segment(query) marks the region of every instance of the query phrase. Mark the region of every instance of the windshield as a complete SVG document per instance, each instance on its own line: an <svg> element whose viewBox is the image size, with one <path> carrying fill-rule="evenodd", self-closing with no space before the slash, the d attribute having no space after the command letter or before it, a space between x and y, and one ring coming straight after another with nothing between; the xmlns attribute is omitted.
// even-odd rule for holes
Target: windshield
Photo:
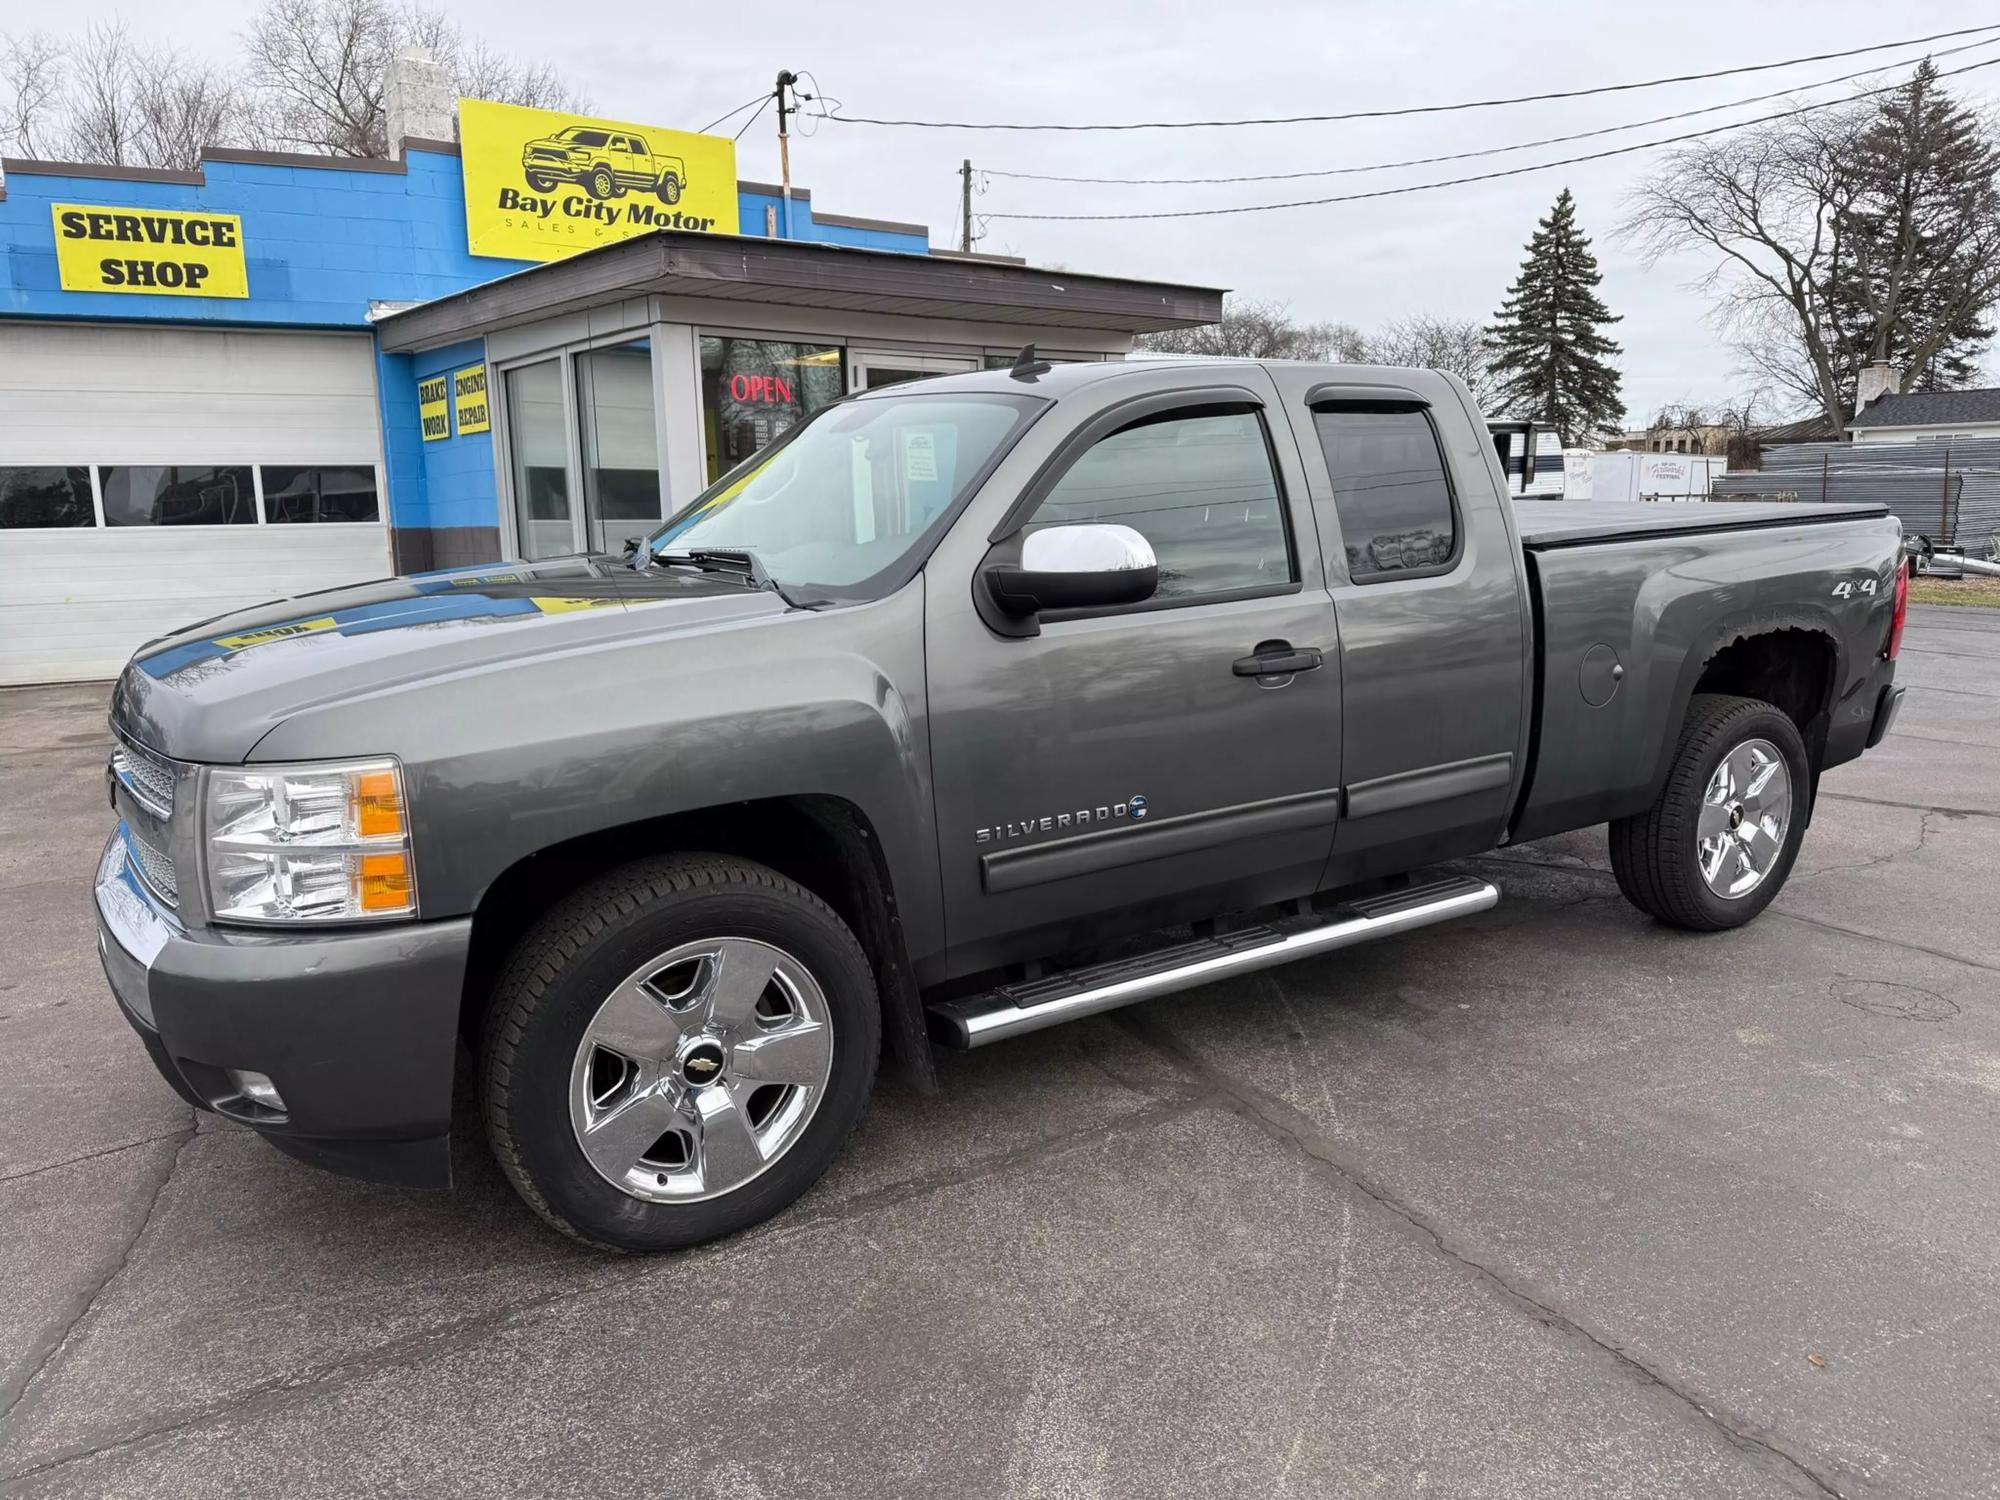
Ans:
<svg viewBox="0 0 2000 1500"><path fill-rule="evenodd" d="M653 553L666 555L706 549L750 551L780 585L845 593L897 564L949 515L979 477L1046 403L1036 397L997 394L903 395L839 403L819 413L724 477L666 523L651 539Z"/></svg>

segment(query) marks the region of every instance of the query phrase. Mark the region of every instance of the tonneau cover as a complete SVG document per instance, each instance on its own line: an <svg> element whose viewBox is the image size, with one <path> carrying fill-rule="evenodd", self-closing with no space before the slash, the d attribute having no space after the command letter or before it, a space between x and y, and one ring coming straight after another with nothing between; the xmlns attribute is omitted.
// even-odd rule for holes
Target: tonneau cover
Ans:
<svg viewBox="0 0 2000 1500"><path fill-rule="evenodd" d="M1757 502L1662 502L1515 500L1514 511L1523 546L1530 549L1567 546L1639 536L1651 537L1735 529L1823 523L1888 515L1887 506L1877 504Z"/></svg>

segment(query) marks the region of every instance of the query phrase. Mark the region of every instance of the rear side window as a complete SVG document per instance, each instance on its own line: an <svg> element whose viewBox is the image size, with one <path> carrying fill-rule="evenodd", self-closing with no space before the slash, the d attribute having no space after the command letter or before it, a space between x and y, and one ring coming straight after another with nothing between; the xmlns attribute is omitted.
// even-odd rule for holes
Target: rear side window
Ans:
<svg viewBox="0 0 2000 1500"><path fill-rule="evenodd" d="M1457 553L1457 526L1451 488L1436 435L1426 412L1419 407L1371 406L1315 408L1314 422L1330 473L1350 578L1359 585L1444 570Z"/></svg>
<svg viewBox="0 0 2000 1500"><path fill-rule="evenodd" d="M1025 529L1031 531L1052 525L1099 523L1127 525L1148 539L1160 567L1156 600L1190 600L1295 582L1283 505L1262 423L1255 411L1209 410L1188 414L1169 413L1116 432L1094 444L1064 474L1034 512Z"/></svg>

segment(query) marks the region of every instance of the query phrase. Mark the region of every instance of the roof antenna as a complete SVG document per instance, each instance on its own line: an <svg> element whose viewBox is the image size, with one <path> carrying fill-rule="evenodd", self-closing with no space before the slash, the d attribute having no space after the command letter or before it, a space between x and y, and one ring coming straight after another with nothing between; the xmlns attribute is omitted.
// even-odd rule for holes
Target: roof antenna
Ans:
<svg viewBox="0 0 2000 1500"><path fill-rule="evenodd" d="M1048 373L1054 368L1049 362L1038 358L1035 346L1032 342L1024 346L1009 372L1010 378L1034 384L1040 375Z"/></svg>

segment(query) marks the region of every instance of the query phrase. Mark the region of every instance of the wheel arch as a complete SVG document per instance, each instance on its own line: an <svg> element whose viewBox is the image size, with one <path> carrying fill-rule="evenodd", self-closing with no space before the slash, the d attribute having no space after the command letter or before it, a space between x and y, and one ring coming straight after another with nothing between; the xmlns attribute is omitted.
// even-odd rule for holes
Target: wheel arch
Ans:
<svg viewBox="0 0 2000 1500"><path fill-rule="evenodd" d="M496 875L474 908L471 950L460 1001L460 1031L475 1043L493 981L519 936L551 905L593 877L642 857L671 852L732 855L767 865L825 900L855 933L874 970L886 1041L902 1078L921 1093L936 1093L936 1074L889 864L874 825L862 808L842 797L813 794L767 798L677 812L630 824L591 831L528 853Z"/></svg>
<svg viewBox="0 0 2000 1500"><path fill-rule="evenodd" d="M1657 796L1672 768L1673 746L1696 693L1717 693L1770 701L1791 718L1804 742L1812 784L1804 813L1809 820L1834 708L1846 673L1845 651L1839 635L1828 621L1808 612L1717 624L1703 638L1700 648L1689 653L1677 683L1668 739L1661 747L1651 780L1651 795Z"/></svg>

